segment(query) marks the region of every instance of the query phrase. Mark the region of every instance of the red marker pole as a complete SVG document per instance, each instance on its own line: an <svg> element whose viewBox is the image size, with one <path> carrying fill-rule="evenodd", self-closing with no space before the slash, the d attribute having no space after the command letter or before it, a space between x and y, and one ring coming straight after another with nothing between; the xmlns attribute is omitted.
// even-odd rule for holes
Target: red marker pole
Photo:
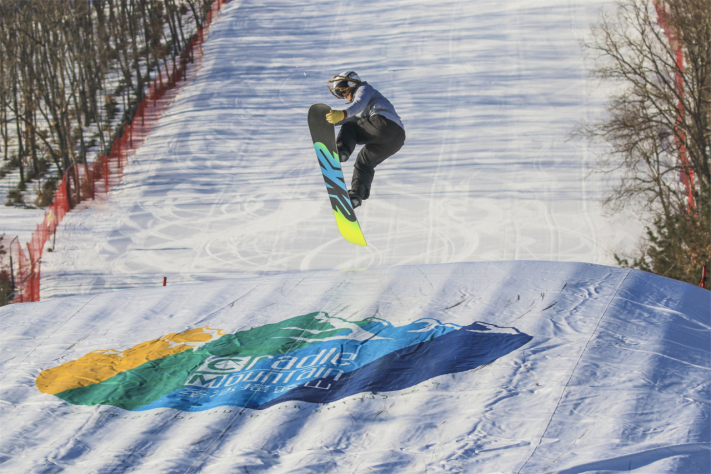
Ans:
<svg viewBox="0 0 711 474"><path fill-rule="evenodd" d="M165 287L167 284L167 277L164 277L163 280L163 286Z"/></svg>

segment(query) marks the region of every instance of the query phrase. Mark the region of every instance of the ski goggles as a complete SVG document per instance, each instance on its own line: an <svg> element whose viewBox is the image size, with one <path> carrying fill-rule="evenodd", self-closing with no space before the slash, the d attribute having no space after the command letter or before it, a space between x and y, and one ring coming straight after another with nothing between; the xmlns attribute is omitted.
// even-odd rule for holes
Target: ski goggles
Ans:
<svg viewBox="0 0 711 474"><path fill-rule="evenodd" d="M341 99L345 99L343 93L349 89L347 81L342 81L333 86L328 86L328 87L330 91L336 98Z"/></svg>

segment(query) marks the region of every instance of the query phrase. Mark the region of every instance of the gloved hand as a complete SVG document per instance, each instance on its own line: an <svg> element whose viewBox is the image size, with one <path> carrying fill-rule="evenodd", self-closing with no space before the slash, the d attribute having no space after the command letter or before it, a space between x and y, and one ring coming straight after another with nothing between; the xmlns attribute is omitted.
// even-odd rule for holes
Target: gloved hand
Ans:
<svg viewBox="0 0 711 474"><path fill-rule="evenodd" d="M345 118L345 112L341 110L332 110L326 115L326 119L330 124L335 124L341 121Z"/></svg>

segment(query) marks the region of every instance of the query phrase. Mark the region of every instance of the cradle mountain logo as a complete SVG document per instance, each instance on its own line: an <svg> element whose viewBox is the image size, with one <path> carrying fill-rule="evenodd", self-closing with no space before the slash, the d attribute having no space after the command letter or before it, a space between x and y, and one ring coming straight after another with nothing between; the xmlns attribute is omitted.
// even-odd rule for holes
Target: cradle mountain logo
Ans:
<svg viewBox="0 0 711 474"><path fill-rule="evenodd" d="M351 321L317 312L231 334L207 327L193 329L139 344L125 351L94 351L81 358L44 371L38 377L36 383L41 392L54 395L74 405L110 405L134 411L168 407L186 411L200 411L222 406L233 406L261 409L290 400L325 403L366 391L391 391L404 389L436 376L470 370L490 363L529 342L533 338L515 329L476 322L466 327L427 318L399 327L379 318Z"/></svg>

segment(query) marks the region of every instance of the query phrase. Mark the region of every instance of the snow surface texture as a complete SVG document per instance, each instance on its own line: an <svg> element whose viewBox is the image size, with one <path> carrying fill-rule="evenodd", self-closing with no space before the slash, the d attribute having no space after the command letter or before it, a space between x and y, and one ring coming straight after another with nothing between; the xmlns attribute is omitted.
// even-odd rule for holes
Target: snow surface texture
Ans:
<svg viewBox="0 0 711 474"><path fill-rule="evenodd" d="M169 473L281 472L423 472L580 473L585 472L706 473L711 464L709 422L711 415L711 350L709 346L711 294L695 286L640 272L580 263L515 261L405 266L354 271L321 270L72 297L0 308L3 344L1 362L3 435L0 450L1 472L121 472ZM206 325L229 334L317 311L355 322L374 316L399 327L423 318L463 326L476 322L513 329L532 337L525 345L476 370L440 375L399 391L356 394L324 405L292 401L257 410L224 407L192 413L167 408L132 412L106 405L74 406L38 390L34 383L40 372L100 350L124 351L142 342ZM462 357L462 348L453 349L450 358Z"/></svg>
<svg viewBox="0 0 711 474"><path fill-rule="evenodd" d="M23 244L30 242L32 234L35 230L38 224L43 221L45 213L43 209L36 208L32 205L12 206L6 206L8 192L19 183L20 177L19 169L0 180L0 235L5 234L4 238L3 245L7 246L11 240L17 237L19 241ZM32 203L36 196L36 191L33 186L28 186L30 192L26 192L26 201ZM1 160L0 165L5 164ZM52 169L57 169L53 165Z"/></svg>
<svg viewBox="0 0 711 474"><path fill-rule="evenodd" d="M304 472L425 472L580 473L584 472L707 473L710 466L711 295L698 287L639 272L594 265L612 263L608 251L631 245L640 233L635 224L606 220L596 202L604 188L598 177L583 179L593 151L564 139L573 122L601 112L602 95L591 94L576 39L586 34L602 3L593 1L431 2L401 0L378 2L231 2L212 26L199 77L183 91L127 169L125 180L108 198L68 214L58 231L56 251L43 255L42 302L0 307L0 424L0 472L143 472L147 473ZM37 377L91 354L117 359L164 337L171 350L180 346L173 335L208 327L211 333L235 334L318 311L355 323L374 317L400 328L423 319L450 328L478 324L531 337L524 345L470 371L443 373L399 390L357 393L326 404L290 400L257 411L226 406L192 413L169 408L128 411L107 404L73 405L39 387ZM332 100L325 89L326 78L351 67L393 101L408 130L406 147L377 169L372 197L357 212L370 246L359 249L338 235L305 122L311 103ZM2 214L2 229L11 234L27 221ZM158 284L168 275L167 288L134 289ZM449 363L466 354L453 347ZM86 366L100 374L107 367Z"/></svg>
<svg viewBox="0 0 711 474"><path fill-rule="evenodd" d="M578 40L588 32L603 3L596 1L428 1L322 2L230 2L210 29L201 70L193 83L184 89L128 167L124 183L101 202L69 214L58 229L56 252L43 254L41 299L158 285L166 275L170 284L294 270L369 268L393 265L530 259L614 264L610 251L631 247L641 232L632 218L605 219L598 203L604 186L599 176L585 178L595 150L565 139L575 122L602 113L603 93L592 93ZM342 107L327 91L325 80L346 69L354 69L393 102L405 123L408 137L404 149L378 167L371 198L357 211L369 247L359 248L346 243L337 231L305 120L309 106L319 101ZM355 156L343 166L349 181Z"/></svg>

